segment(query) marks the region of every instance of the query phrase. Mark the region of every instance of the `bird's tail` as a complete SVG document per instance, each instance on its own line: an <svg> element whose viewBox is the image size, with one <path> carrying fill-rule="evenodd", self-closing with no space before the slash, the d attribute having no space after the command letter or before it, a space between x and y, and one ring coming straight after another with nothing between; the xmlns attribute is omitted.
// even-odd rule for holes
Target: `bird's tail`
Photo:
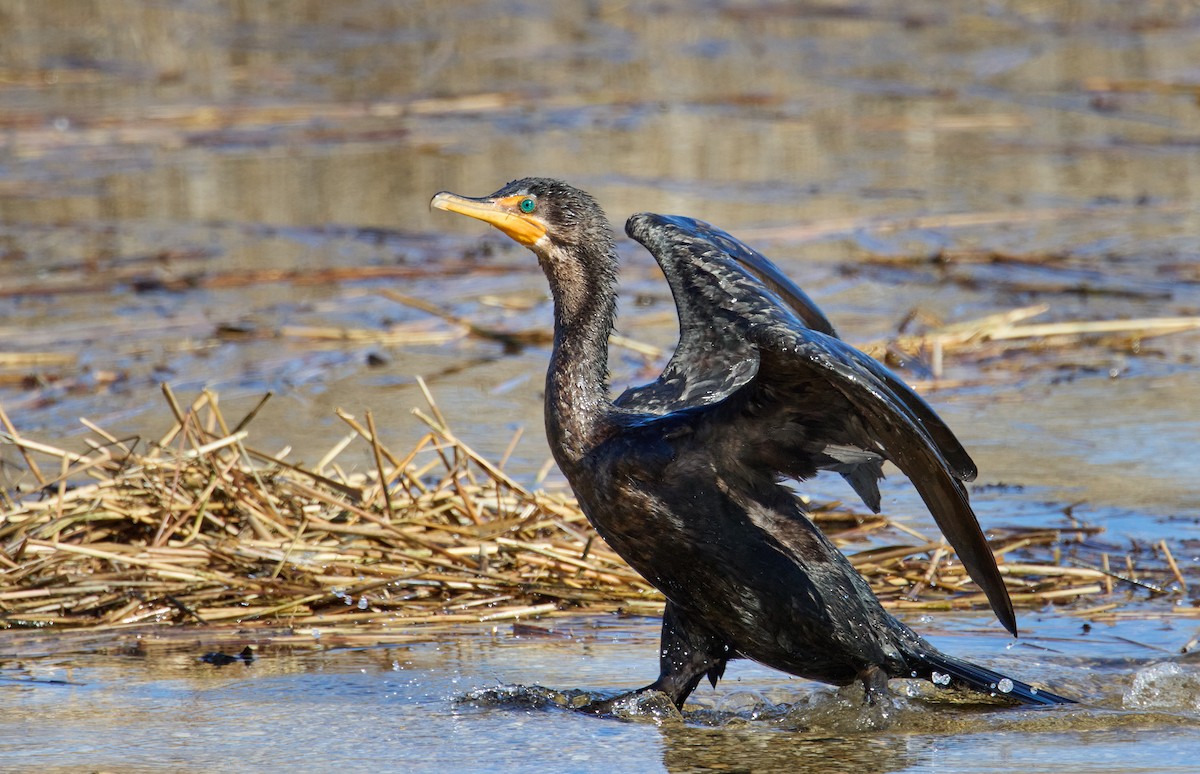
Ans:
<svg viewBox="0 0 1200 774"><path fill-rule="evenodd" d="M1073 700L1006 676L992 670L957 659L939 652L925 652L920 655L931 673L922 676L941 686L957 683L996 696L1004 696L1028 705L1051 705L1077 703Z"/></svg>

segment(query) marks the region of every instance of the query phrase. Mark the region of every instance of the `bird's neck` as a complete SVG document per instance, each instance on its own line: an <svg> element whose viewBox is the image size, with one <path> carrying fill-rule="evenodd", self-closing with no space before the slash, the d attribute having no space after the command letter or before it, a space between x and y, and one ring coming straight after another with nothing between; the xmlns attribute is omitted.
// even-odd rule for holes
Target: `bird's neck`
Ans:
<svg viewBox="0 0 1200 774"><path fill-rule="evenodd" d="M546 424L548 439L560 466L565 469L576 465L605 435L612 406L608 384L608 348L616 311L615 284L616 253L610 243L580 248L584 255L549 254L541 257L541 263L550 281L554 304L554 342L546 384ZM585 255L588 250L595 251L597 255Z"/></svg>

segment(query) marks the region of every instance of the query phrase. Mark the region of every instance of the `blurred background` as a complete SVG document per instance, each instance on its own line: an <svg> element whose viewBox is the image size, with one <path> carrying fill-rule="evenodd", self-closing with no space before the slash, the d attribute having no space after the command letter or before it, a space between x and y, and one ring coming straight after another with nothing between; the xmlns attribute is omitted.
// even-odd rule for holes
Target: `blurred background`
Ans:
<svg viewBox="0 0 1200 774"><path fill-rule="evenodd" d="M348 431L332 410L373 411L387 443L404 449L421 431L408 409L424 404L414 377L424 376L459 435L492 456L503 452L517 428L527 428L508 465L531 477L548 458L540 429L544 345L512 351L383 292L417 297L450 315L501 331L549 328L546 285L531 255L480 224L428 210L439 189L480 196L527 174L558 176L597 195L619 232L626 216L645 209L708 219L769 254L820 303L845 337L858 345L1032 305L1047 306L1036 322L1196 315L1200 306L1200 7L1181 2L670 2L313 2L5 0L0 15L0 403L22 433L67 444L81 443L83 416L117 435L157 438L171 424L158 385L167 382L185 402L211 387L235 419L269 390L276 394L251 426L254 444L311 461ZM1171 537L1190 537L1200 510L1191 458L1200 433L1198 333L947 357L937 380L917 357L908 371L980 461L981 483L1003 491L994 506L999 519L1022 502L1085 503L1114 525L1160 523ZM675 337L673 305L651 258L625 241L620 333L663 350ZM664 356L620 347L613 352L614 387L650 377ZM924 512L905 487L896 486L888 508Z"/></svg>

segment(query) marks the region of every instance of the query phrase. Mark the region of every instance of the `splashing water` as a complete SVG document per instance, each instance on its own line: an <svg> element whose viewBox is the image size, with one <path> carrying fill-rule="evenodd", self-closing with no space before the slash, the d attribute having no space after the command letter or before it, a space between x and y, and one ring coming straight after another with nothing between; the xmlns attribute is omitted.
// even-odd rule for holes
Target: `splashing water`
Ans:
<svg viewBox="0 0 1200 774"><path fill-rule="evenodd" d="M1175 663L1160 663L1142 669L1135 673L1132 683L1123 696L1123 705L1128 709L1153 709L1200 710L1200 673L1186 669Z"/></svg>

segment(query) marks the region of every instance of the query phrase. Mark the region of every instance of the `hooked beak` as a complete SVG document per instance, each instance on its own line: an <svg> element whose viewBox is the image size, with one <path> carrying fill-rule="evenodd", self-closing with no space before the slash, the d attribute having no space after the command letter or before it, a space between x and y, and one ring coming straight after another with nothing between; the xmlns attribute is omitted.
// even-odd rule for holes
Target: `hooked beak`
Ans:
<svg viewBox="0 0 1200 774"><path fill-rule="evenodd" d="M431 207L468 216L491 224L522 245L531 247L547 234L547 227L542 220L532 215L520 212L517 204L525 197L519 196L506 197L499 199L463 197L449 192L440 192L431 199Z"/></svg>

